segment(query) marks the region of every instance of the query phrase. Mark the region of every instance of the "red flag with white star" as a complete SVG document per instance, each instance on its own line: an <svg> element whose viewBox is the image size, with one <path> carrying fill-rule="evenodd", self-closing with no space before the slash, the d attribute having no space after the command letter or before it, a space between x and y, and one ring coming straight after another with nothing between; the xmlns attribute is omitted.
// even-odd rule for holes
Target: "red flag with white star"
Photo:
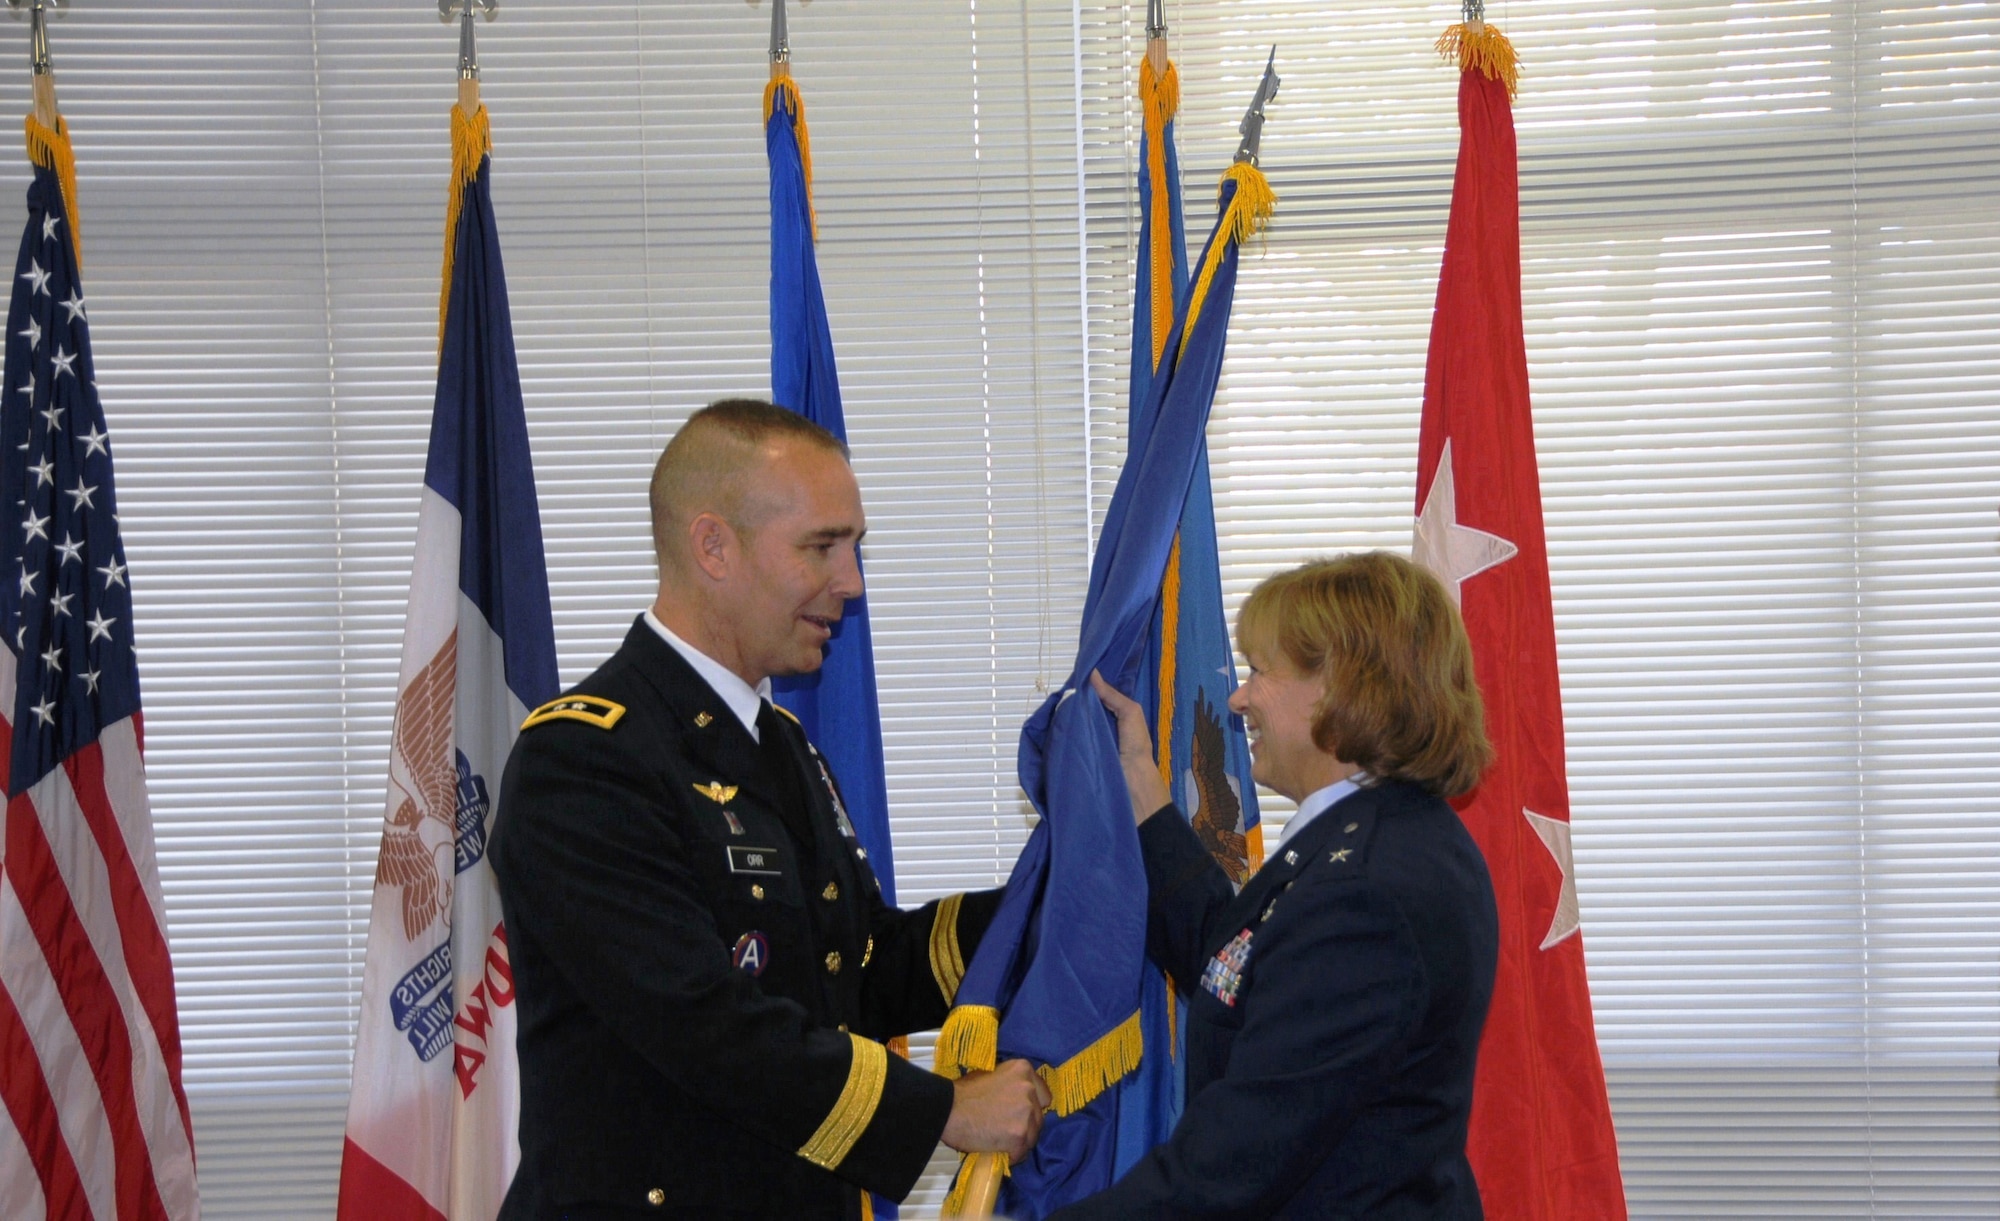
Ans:
<svg viewBox="0 0 2000 1221"><path fill-rule="evenodd" d="M1472 645L1496 760L1475 792L1455 804L1486 857L1498 901L1501 931L1498 973L1479 1058L1469 1150L1487 1216L1500 1221L1624 1218L1626 1213L1614 1135L1591 1011L1573 875L1563 727L1546 548L1531 418L1521 307L1517 152L1511 110L1514 52L1497 30L1477 22L1452 28L1438 49L1459 59L1461 143L1430 346L1419 451L1414 559L1438 575L1460 606Z"/></svg>

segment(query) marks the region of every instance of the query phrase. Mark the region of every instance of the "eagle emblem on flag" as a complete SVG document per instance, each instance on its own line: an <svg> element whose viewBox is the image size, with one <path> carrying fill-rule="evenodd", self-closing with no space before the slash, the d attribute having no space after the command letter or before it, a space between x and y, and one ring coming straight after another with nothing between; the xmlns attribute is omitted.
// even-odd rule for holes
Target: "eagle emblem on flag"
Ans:
<svg viewBox="0 0 2000 1221"><path fill-rule="evenodd" d="M400 887L403 928L406 938L414 942L450 905L453 871L439 867L437 851L452 846L459 776L451 744L456 684L456 630L399 697L395 714L389 783L402 798L385 824L375 885ZM423 830L431 823L441 836L427 841Z"/></svg>
<svg viewBox="0 0 2000 1221"><path fill-rule="evenodd" d="M1198 694L1187 777L1196 797L1190 822L1197 838L1234 884L1240 887L1250 874L1246 836L1239 828L1243 805L1233 782L1226 756L1225 726L1204 690Z"/></svg>

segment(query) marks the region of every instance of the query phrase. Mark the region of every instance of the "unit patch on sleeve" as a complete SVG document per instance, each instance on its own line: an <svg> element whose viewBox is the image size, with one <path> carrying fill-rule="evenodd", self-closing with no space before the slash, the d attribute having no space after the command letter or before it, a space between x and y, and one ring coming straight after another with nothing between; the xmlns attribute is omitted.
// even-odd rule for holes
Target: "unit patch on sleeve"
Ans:
<svg viewBox="0 0 2000 1221"><path fill-rule="evenodd" d="M606 730L613 728L626 712L625 706L600 697L572 694L546 703L535 709L522 723L521 729L525 730L555 720L578 720Z"/></svg>

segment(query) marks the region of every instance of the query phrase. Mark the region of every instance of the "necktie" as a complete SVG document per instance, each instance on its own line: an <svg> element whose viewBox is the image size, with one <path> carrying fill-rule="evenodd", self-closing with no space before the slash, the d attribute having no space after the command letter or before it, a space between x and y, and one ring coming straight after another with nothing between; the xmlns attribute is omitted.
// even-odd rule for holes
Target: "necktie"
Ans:
<svg viewBox="0 0 2000 1221"><path fill-rule="evenodd" d="M810 812L810 791L804 787L800 763L783 718L767 700L760 703L757 723L760 756L767 774L779 796L784 820L802 849L809 853L814 850L815 840Z"/></svg>

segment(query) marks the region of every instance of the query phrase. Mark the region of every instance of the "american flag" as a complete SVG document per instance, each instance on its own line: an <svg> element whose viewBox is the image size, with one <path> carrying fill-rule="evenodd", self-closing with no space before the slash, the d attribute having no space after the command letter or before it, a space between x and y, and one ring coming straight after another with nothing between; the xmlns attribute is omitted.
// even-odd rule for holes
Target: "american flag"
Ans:
<svg viewBox="0 0 2000 1221"><path fill-rule="evenodd" d="M12 711L0 734L0 772L6 776L5 844L0 849L0 1105L0 1218L194 1218L200 1213L173 987L143 764L143 733L129 579L114 498L111 449L95 384L69 191L56 167L70 165L66 136L30 122L29 146L36 168L9 307L0 409L0 499L11 515L0 532L0 697Z"/></svg>

